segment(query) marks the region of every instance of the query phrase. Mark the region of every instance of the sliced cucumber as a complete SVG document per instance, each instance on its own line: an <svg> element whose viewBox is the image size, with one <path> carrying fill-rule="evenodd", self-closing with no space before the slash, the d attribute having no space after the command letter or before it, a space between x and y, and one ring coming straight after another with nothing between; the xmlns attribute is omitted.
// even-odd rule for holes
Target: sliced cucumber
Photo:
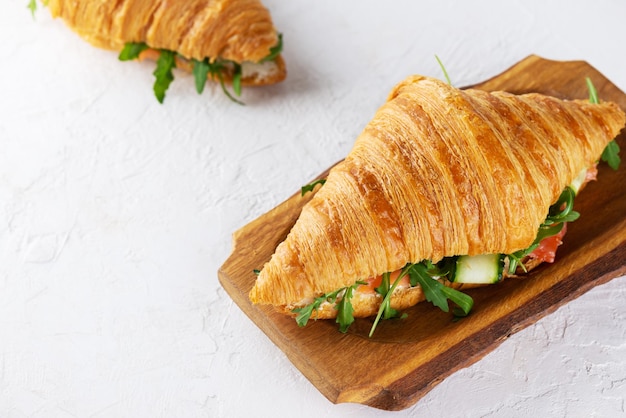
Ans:
<svg viewBox="0 0 626 418"><path fill-rule="evenodd" d="M569 187L573 189L574 193L577 194L580 189L580 188L586 179L588 169L587 171L586 167L585 169L581 170L577 176L572 182Z"/></svg>
<svg viewBox="0 0 626 418"><path fill-rule="evenodd" d="M503 265L504 267L503 256L500 254L485 254L487 255L465 256L457 257L455 274L452 281L458 283L487 284L496 283L502 279Z"/></svg>

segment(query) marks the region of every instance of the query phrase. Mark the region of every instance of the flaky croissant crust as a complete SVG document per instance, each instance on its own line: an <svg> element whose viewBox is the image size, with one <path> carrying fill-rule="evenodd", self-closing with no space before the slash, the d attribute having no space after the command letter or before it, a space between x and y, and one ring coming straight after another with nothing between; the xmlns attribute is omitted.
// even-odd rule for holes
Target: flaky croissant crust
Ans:
<svg viewBox="0 0 626 418"><path fill-rule="evenodd" d="M60 17L76 32L95 46L115 50L121 50L127 42L144 42L153 48L173 50L189 59L220 58L241 63L245 61L257 62L267 56L279 40L268 10L257 0L49 0L48 6L53 17Z"/></svg>
<svg viewBox="0 0 626 418"><path fill-rule="evenodd" d="M503 92L488 93L480 90L458 90L438 80L414 75L398 85L361 134L347 158L331 170L324 185L304 208L293 228L260 273L250 295L252 302L289 306L385 272L398 270L408 263L427 259L436 262L444 257L464 254L511 253L530 246L551 205L580 171L597 161L603 150L625 124L625 114L613 103L591 104L587 101L565 101L537 94L515 95Z"/></svg>

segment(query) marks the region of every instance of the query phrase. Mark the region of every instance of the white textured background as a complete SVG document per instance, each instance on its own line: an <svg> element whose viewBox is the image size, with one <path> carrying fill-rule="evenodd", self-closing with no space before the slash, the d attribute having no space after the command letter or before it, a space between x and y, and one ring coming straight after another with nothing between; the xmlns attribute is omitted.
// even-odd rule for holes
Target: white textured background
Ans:
<svg viewBox="0 0 626 418"><path fill-rule="evenodd" d="M622 89L626 91L625 2L621 0L567 1L332 1L265 1L285 39L284 55L288 63L289 79L279 86L244 90L245 108L230 103L214 85L198 97L191 77L178 72L163 106L152 97L151 63L120 63L113 53L92 48L42 8L32 20L24 0L4 0L0 13L0 399L0 417L254 417L529 416L622 416L626 414L626 278L619 278L592 291L511 338L473 366L455 373L409 410L396 414L348 404L334 405L327 401L229 299L218 283L216 271L229 254L232 232L281 202L349 151L351 144L395 83L411 73L442 76L433 54L441 56L456 86L478 82L497 74L531 53L558 60L582 59L591 63Z"/></svg>

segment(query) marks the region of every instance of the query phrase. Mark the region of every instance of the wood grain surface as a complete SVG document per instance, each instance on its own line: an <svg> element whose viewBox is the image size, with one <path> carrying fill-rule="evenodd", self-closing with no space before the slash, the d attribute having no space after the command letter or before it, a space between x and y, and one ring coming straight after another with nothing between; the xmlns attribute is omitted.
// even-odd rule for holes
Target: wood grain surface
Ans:
<svg viewBox="0 0 626 418"><path fill-rule="evenodd" d="M474 309L469 316L459 321L425 301L408 310L408 318L381 322L373 338L367 337L373 319L357 319L347 334L340 334L334 321L315 321L300 329L293 319L276 313L271 307L251 305L247 297L256 277L253 270L261 268L290 230L305 203L312 197L313 192L302 198L299 192L275 208L234 233L232 253L217 272L221 284L236 303L314 385L333 403L354 402L385 410L399 410L409 407L450 374L477 361L508 337L592 288L626 272L626 167L615 172L602 163L597 182L590 183L577 199L575 207L582 217L568 226L567 235L554 264L541 266L524 279L509 279L497 285L467 291L475 300ZM589 64L582 61L560 62L529 56L503 73L473 87L490 91L505 90L514 93L538 92L568 99L589 97L584 77L591 78L602 100L613 101L626 111L626 95ZM623 130L617 139L622 149L626 151L626 134Z"/></svg>

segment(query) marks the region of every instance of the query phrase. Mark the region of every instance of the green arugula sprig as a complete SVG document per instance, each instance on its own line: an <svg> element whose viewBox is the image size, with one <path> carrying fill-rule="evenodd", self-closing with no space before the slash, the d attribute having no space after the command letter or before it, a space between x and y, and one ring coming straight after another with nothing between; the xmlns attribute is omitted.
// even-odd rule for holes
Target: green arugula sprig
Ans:
<svg viewBox="0 0 626 418"><path fill-rule="evenodd" d="M156 67L153 73L155 80L153 86L154 95L160 103L164 102L165 94L174 78L173 69L176 68L176 53L169 50L161 49L157 60ZM148 49L148 45L142 42L130 42L125 44L118 57L119 61L126 61L138 59L142 52Z"/></svg>
<svg viewBox="0 0 626 418"><path fill-rule="evenodd" d="M586 79L585 79L589 92L589 101L594 104L599 104L599 99L596 88L595 87L590 78L591 77L586 77Z"/></svg>
<svg viewBox="0 0 626 418"><path fill-rule="evenodd" d="M317 312L322 303L326 302L336 304L337 314L336 321L339 325L341 333L345 333L349 327L354 322L353 309L351 301L354 290L359 286L367 283L362 281L356 281L353 285L342 288L315 298L313 302L303 307L293 309L292 312L297 313L296 320L297 324L301 327L306 325L314 312Z"/></svg>
<svg viewBox="0 0 626 418"><path fill-rule="evenodd" d="M554 204L550 206L546 220L540 226L537 236L533 242L528 248L506 255L509 260L509 266L508 270L509 274L514 274L519 265L525 272L526 270L522 262L523 258L533 252L539 245L542 240L560 233L566 222L572 222L579 218L580 214L573 210L575 194L574 190L569 186L564 189L559 198Z"/></svg>
<svg viewBox="0 0 626 418"><path fill-rule="evenodd" d="M207 57L204 60L200 61L192 59L192 63L193 67L192 72L194 76L196 89L199 95L202 93L206 84L209 73L214 79L216 76L224 93L230 100L240 105L244 105L244 103L238 100L227 90L223 75L223 74L229 62L233 69L232 85L235 95L240 96L241 94L241 86L242 70L240 65L231 61L219 60L212 62L211 63Z"/></svg>
<svg viewBox="0 0 626 418"><path fill-rule="evenodd" d="M390 281L390 273L388 272L383 274L382 277L381 285L375 289L383 298L379 307L379 310L368 335L371 338L381 318L384 319L389 319L399 317L399 312L395 309L391 307L391 297L397 286L408 271L407 266L401 270L399 275L391 285Z"/></svg>
<svg viewBox="0 0 626 418"><path fill-rule="evenodd" d="M379 310L372 326L370 330L369 337L371 337L381 318L384 319L391 319L399 316L399 312L395 309L391 307L391 296L402 279L408 272L410 265L406 265L401 271L398 277L394 281L392 285L390 282L390 273L388 272L383 274L382 277L381 285L375 289L383 298L379 307Z"/></svg>
<svg viewBox="0 0 626 418"><path fill-rule="evenodd" d="M278 43L274 47L270 48L270 51L268 55L258 62L261 63L272 61L276 59L278 55L282 52L283 47L283 43L282 34L278 34Z"/></svg>
<svg viewBox="0 0 626 418"><path fill-rule="evenodd" d="M617 170L621 162L620 155L619 157L620 147L614 139L605 147L601 156L602 161L605 161L613 170ZM599 99L597 91L590 78L586 76L586 82L589 92L589 101L594 104L600 104Z"/></svg>
<svg viewBox="0 0 626 418"><path fill-rule="evenodd" d="M383 274L381 286L377 287L376 291L383 297L378 313L370 330L369 337L372 336L381 318L388 319L400 316L399 312L391 307L391 295L404 276L409 275L409 280L412 287L420 286L426 299L445 312L449 312L448 299L459 307L454 310L455 316L467 316L473 307L473 300L470 296L450 287L446 286L437 279L445 277L449 274L453 274L456 257L447 257L436 265L427 260L413 264L409 263L403 268L393 284L389 285L389 273Z"/></svg>
<svg viewBox="0 0 626 418"><path fill-rule="evenodd" d="M435 57L439 65L448 84L449 85L451 86L452 85L451 80L449 76L445 67L440 59L436 54Z"/></svg>
<svg viewBox="0 0 626 418"><path fill-rule="evenodd" d="M439 277L453 277L454 272L450 268L456 265L456 257L449 257L443 259L439 266L433 264L429 261L413 264L409 270L410 280L412 286L419 284L424 292L426 299L445 312L449 312L448 299L458 306L454 311L455 316L467 316L473 307L473 299L468 295L453 288L446 286L436 278ZM445 273L445 275L440 274Z"/></svg>
<svg viewBox="0 0 626 418"><path fill-rule="evenodd" d="M619 156L620 148L616 141L612 140L606 147L601 155L601 159L607 163L613 170L617 170L621 164L621 160Z"/></svg>
<svg viewBox="0 0 626 418"><path fill-rule="evenodd" d="M156 64L156 68L153 73L155 80L153 87L154 93L159 103L163 103L165 96L165 94L174 78L173 69L176 68L176 53L168 50L161 50Z"/></svg>
<svg viewBox="0 0 626 418"><path fill-rule="evenodd" d="M326 179L318 179L306 185L301 187L301 196L303 196L308 192L312 192L317 184L323 185L326 181Z"/></svg>
<svg viewBox="0 0 626 418"><path fill-rule="evenodd" d="M37 9L37 0L29 0L27 7L30 11L34 20L35 17L35 13Z"/></svg>
<svg viewBox="0 0 626 418"><path fill-rule="evenodd" d="M144 50L148 49L148 45L142 42L127 42L117 58L121 61L126 61L133 60L137 59Z"/></svg>

